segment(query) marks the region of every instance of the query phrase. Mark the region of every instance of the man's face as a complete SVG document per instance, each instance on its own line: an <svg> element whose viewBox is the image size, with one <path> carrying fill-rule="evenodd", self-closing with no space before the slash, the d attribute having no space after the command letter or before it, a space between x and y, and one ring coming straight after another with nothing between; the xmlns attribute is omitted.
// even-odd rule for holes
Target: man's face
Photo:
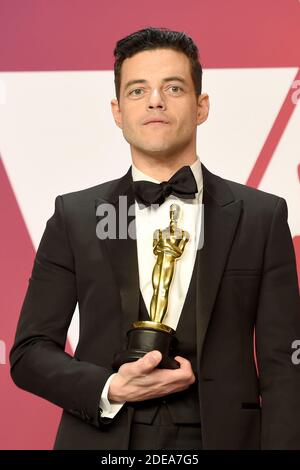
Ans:
<svg viewBox="0 0 300 470"><path fill-rule="evenodd" d="M125 138L131 146L132 151L140 152L144 154L165 156L180 152L190 146L195 145L196 137L196 127L206 119L208 112L208 99L207 95L196 96L191 74L191 68L189 60L183 53L168 49L158 49L140 52L123 62L121 72L120 101L112 100L112 109L116 123L122 130Z"/></svg>

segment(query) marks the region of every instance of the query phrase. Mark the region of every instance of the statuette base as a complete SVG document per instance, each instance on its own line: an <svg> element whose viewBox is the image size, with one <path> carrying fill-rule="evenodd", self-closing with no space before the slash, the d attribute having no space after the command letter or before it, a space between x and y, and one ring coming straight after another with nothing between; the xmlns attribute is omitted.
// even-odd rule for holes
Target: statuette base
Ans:
<svg viewBox="0 0 300 470"><path fill-rule="evenodd" d="M121 365L128 362L133 362L144 356L148 352L154 350L159 350L162 354L162 359L157 368L176 369L180 367L179 363L172 357L177 341L174 330L168 326L160 323L149 321L140 321L134 322L133 327L127 333L128 342L126 350L116 354L113 364L113 369L118 370Z"/></svg>

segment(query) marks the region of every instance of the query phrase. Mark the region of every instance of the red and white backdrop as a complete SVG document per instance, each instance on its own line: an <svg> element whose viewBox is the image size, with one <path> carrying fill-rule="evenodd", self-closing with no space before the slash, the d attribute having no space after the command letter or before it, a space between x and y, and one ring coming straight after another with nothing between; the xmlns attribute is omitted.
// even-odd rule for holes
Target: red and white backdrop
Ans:
<svg viewBox="0 0 300 470"><path fill-rule="evenodd" d="M300 261L300 105L296 105L300 98L300 0L294 0L198 0L153 0L149 1L131 0L0 0L0 290L0 449L51 449L61 412L58 408L15 387L9 376L8 354L12 344L19 312L26 290L36 249L48 218L53 214L55 195L94 185L123 174L130 164L129 150L119 129L115 127L110 112L110 99L114 97L113 78L113 49L117 40L135 30L148 26L163 26L188 32L198 44L204 69L204 91L210 94L211 108L209 120L198 130L198 155L210 170L228 178L285 197L289 207L289 222L298 259L298 273ZM68 349L74 349L78 335L78 315L76 310L70 330Z"/></svg>

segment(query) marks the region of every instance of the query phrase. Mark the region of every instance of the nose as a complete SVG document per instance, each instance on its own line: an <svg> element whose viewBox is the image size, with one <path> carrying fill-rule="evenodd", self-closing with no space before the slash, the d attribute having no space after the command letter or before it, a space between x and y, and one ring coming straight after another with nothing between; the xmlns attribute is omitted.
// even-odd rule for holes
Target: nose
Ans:
<svg viewBox="0 0 300 470"><path fill-rule="evenodd" d="M165 102L161 92L156 88L152 90L149 97L148 105L148 109L153 109L157 108L161 109L165 109Z"/></svg>

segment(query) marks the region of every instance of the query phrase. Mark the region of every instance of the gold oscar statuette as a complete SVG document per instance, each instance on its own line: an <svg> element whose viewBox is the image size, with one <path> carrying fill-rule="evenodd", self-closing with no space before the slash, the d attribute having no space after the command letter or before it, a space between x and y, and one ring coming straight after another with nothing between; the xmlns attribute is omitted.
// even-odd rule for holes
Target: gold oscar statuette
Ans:
<svg viewBox="0 0 300 470"><path fill-rule="evenodd" d="M117 354L114 360L113 368L118 369L123 363L135 361L151 350L159 350L162 354L162 360L159 365L160 368L177 369L179 365L172 356L177 342L174 329L163 323L163 321L167 313L170 288L172 281L176 262L182 255L189 238L188 232L181 229L177 226L180 213L180 207L176 204L170 205L170 225L164 229L158 229L154 232L153 241L153 252L157 258L153 270L152 276L153 294L150 306L150 321L137 321L133 323L132 327L127 333L128 342L127 346L127 350Z"/></svg>

